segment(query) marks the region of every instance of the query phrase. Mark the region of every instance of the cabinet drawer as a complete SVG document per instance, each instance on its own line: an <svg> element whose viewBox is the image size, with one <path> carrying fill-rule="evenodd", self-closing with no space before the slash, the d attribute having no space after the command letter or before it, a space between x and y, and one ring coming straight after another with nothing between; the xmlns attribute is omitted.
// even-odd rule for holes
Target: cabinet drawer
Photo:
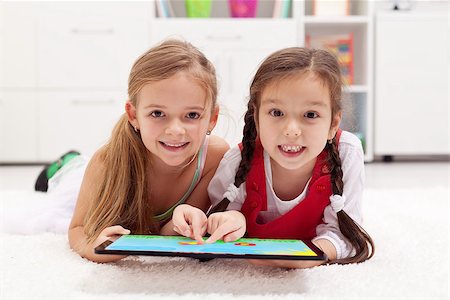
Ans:
<svg viewBox="0 0 450 300"><path fill-rule="evenodd" d="M54 160L54 158L71 149L78 150L87 155L91 155L104 143L109 139L112 129L123 112L126 96L119 93L109 92L80 92L76 93L56 92L42 92L38 94L39 106L39 128L40 132L39 145L39 158L44 161L49 160Z"/></svg>
<svg viewBox="0 0 450 300"><path fill-rule="evenodd" d="M148 19L123 19L100 16L84 16L82 17L54 17L40 20L38 26L37 67L37 76L38 86L45 88L70 88L75 87L79 88L92 87L108 88L115 87L126 87L130 68L139 55L143 53L148 46Z"/></svg>
<svg viewBox="0 0 450 300"><path fill-rule="evenodd" d="M0 90L0 162L32 162L37 160L38 127L37 126L37 106L34 92L6 92Z"/></svg>
<svg viewBox="0 0 450 300"><path fill-rule="evenodd" d="M160 41L171 37L180 38L190 42L201 49L208 47L216 47L222 49L278 49L296 45L296 22L290 19L282 20L258 20L254 19L248 20L218 19L202 19L188 20L184 19L178 20L157 20L152 21L151 32L151 37L154 44Z"/></svg>
<svg viewBox="0 0 450 300"><path fill-rule="evenodd" d="M15 2L10 2L0 1L0 87L11 88L34 88L36 85L36 71L35 34L36 23L34 17L36 13L35 4Z"/></svg>

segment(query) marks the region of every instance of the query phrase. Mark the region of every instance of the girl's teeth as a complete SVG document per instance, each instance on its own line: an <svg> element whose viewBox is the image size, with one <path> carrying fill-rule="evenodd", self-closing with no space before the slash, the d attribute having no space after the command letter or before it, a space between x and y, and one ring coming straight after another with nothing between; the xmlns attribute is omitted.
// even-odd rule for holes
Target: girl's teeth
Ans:
<svg viewBox="0 0 450 300"><path fill-rule="evenodd" d="M164 143L166 145L172 147L180 147L184 145L185 143L176 144Z"/></svg>
<svg viewBox="0 0 450 300"><path fill-rule="evenodd" d="M281 146L283 151L288 152L298 152L303 148L300 146L289 146L283 145Z"/></svg>

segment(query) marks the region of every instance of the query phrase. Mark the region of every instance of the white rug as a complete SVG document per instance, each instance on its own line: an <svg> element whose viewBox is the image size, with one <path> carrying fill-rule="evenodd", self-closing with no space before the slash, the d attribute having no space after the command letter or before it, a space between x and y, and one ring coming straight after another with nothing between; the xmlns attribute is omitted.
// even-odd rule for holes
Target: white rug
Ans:
<svg viewBox="0 0 450 300"><path fill-rule="evenodd" d="M193 259L177 258L130 257L120 262L111 264L96 264L83 259L69 249L66 236L62 234L44 233L29 235L1 234L0 263L1 273L0 299L187 299L368 299L449 299L449 187L430 187L424 190L414 187L408 190L392 189L366 191L364 204L365 226L376 242L376 253L373 259L362 264L323 266L305 270L291 270L252 266L241 260L219 259L203 263ZM1 216L5 218L12 201L23 203L32 193L18 192L0 192Z"/></svg>

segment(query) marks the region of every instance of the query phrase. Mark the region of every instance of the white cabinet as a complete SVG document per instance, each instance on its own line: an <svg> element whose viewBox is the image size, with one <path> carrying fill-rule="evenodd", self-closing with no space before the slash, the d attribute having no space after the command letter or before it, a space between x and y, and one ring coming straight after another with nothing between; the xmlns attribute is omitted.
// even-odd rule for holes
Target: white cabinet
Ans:
<svg viewBox="0 0 450 300"><path fill-rule="evenodd" d="M70 149L79 150L88 155L93 153L109 137L112 128L124 110L126 98L128 76L132 65L139 56L149 48L149 25L151 13L151 5L147 2L0 2L0 125L0 163L31 162L42 162L51 161Z"/></svg>
<svg viewBox="0 0 450 300"><path fill-rule="evenodd" d="M404 12L379 12L376 17L376 89L375 122L375 154L380 156L403 155L450 155L449 141L449 83L450 39L448 9L438 12L422 12L418 11Z"/></svg>
<svg viewBox="0 0 450 300"><path fill-rule="evenodd" d="M38 141L38 126L36 93L28 91L4 91L0 90L0 155L1 161L12 161L16 162L25 161L38 161L38 155L36 146Z"/></svg>
<svg viewBox="0 0 450 300"><path fill-rule="evenodd" d="M40 131L38 146L39 159L46 161L51 161L73 148L87 155L91 155L103 144L107 141L111 134L112 129L119 119L124 110L124 100L126 96L116 92L106 92L91 91L87 92L42 92L38 93L38 100L39 106L37 111L39 118L38 127Z"/></svg>
<svg viewBox="0 0 450 300"><path fill-rule="evenodd" d="M21 2L13 3L0 2L0 88L34 88L36 85L36 50L36 33L35 4Z"/></svg>
<svg viewBox="0 0 450 300"><path fill-rule="evenodd" d="M126 88L129 71L133 62L148 46L148 29L146 25L146 20L119 18L115 19L108 16L82 15L84 16L53 16L39 20L37 32L38 41L37 46L37 74L38 86L44 88L84 88L88 87L103 88Z"/></svg>

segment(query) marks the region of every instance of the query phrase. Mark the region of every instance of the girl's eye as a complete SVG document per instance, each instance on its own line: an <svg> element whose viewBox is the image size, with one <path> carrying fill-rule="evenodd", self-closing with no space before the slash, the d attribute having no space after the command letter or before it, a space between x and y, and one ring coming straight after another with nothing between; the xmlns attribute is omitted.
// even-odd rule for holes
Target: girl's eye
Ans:
<svg viewBox="0 0 450 300"><path fill-rule="evenodd" d="M282 111L275 109L271 109L273 110L270 110L269 114L274 117L280 117L284 115Z"/></svg>
<svg viewBox="0 0 450 300"><path fill-rule="evenodd" d="M318 117L318 114L315 112L308 112L304 114L305 117L310 119L314 119Z"/></svg>
<svg viewBox="0 0 450 300"><path fill-rule="evenodd" d="M151 116L155 118L165 117L164 116L166 115L161 111L159 111L155 110L157 111L153 111L150 113L150 117Z"/></svg>
<svg viewBox="0 0 450 300"><path fill-rule="evenodd" d="M187 118L192 119L198 119L200 118L200 114L196 112L191 112L187 114Z"/></svg>

